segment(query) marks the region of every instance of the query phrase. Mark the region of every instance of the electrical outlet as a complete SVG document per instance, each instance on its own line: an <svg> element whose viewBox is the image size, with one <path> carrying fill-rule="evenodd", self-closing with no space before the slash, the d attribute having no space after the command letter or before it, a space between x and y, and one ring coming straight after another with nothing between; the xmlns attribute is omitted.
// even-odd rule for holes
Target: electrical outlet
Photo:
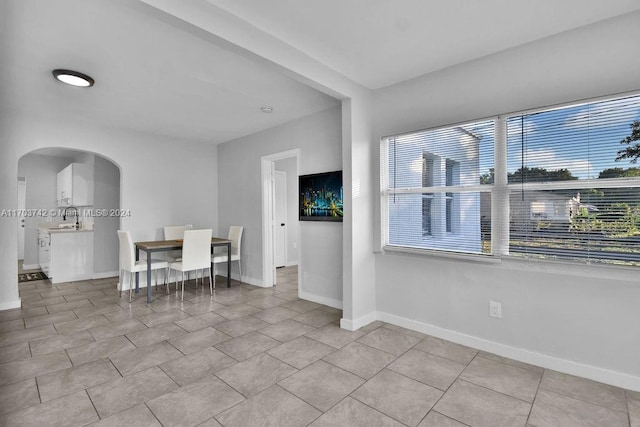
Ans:
<svg viewBox="0 0 640 427"><path fill-rule="evenodd" d="M492 317L496 318L500 318L502 317L501 304L500 302L490 300L489 303L489 316Z"/></svg>

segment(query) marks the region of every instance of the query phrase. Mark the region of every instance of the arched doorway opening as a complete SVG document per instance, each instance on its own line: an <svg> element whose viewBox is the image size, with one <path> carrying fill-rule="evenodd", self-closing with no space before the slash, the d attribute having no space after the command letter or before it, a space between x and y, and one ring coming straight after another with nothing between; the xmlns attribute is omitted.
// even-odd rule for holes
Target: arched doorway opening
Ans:
<svg viewBox="0 0 640 427"><path fill-rule="evenodd" d="M118 243L116 231L120 228L121 215L116 215L120 209L121 193L121 169L115 162L97 153L72 149L51 147L35 150L23 155L18 162L19 203L22 202L20 194L24 193L24 206L18 206L25 213L17 220L18 234L18 273L40 270L44 261L41 248L44 243L39 236L39 229L46 227L54 227L58 224L78 222L81 228L92 233L91 255L90 278L98 278L118 276ZM59 174L71 164L83 166L91 193L89 198L81 197L67 198L61 202ZM68 215L62 216L66 209ZM77 211L69 208L75 206Z"/></svg>

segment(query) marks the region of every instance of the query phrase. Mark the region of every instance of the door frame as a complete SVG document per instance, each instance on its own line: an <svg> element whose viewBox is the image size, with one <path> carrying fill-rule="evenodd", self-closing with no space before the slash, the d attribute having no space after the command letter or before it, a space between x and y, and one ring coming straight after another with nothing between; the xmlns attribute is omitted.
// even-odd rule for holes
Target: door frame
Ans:
<svg viewBox="0 0 640 427"><path fill-rule="evenodd" d="M296 158L296 173L299 177L300 163L300 148L289 150L261 157L262 197L262 241L263 283L263 287L270 287L276 284L276 272L274 259L275 255L274 222L275 198L274 189L274 162L292 157ZM299 289L301 288L302 255L299 259L298 277ZM298 247L301 248L300 240L301 238L301 232L298 237Z"/></svg>
<svg viewBox="0 0 640 427"><path fill-rule="evenodd" d="M284 179L283 183L284 187L284 191L282 195L284 204L283 223L285 224L283 232L284 232L283 257L283 266L288 266L288 225L289 227L287 211L288 206L287 193L287 173L284 171L274 170L274 177L277 175L283 176ZM278 242L274 241L274 248L276 248L274 254L274 261L277 255L277 243ZM275 214L277 202L274 191L274 212ZM274 222L276 228L279 221L275 221L278 219L274 217Z"/></svg>
<svg viewBox="0 0 640 427"><path fill-rule="evenodd" d="M19 215L17 223L18 245L18 260L22 259L24 262L25 246L26 224L26 215ZM18 204L17 208L20 210L25 211L26 207L26 189L27 183L25 177L18 177L18 183L17 181L18 191Z"/></svg>

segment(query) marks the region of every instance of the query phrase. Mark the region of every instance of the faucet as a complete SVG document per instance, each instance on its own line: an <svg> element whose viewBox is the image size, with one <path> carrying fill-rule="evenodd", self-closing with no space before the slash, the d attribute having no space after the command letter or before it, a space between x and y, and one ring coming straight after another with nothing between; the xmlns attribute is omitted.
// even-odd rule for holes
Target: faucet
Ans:
<svg viewBox="0 0 640 427"><path fill-rule="evenodd" d="M68 206L70 207L66 207L63 213L63 221L67 220L66 219L67 210L72 208L75 209L76 218L75 227L77 229L79 229L79 220L78 222L79 213L78 209L74 206Z"/></svg>

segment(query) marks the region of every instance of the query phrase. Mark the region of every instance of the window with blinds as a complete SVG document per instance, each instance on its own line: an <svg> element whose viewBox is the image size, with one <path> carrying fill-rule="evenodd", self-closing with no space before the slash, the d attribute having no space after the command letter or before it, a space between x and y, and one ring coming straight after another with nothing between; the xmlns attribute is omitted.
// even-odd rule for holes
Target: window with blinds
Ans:
<svg viewBox="0 0 640 427"><path fill-rule="evenodd" d="M493 169L493 121L483 121L439 129L423 131L388 138L384 141L383 176L386 184L383 188L387 220L386 245L393 246L482 254L491 252L490 233L490 222L482 218L490 218L491 198L491 184L487 178Z"/></svg>
<svg viewBox="0 0 640 427"><path fill-rule="evenodd" d="M381 143L382 210L384 246L475 254L511 255L550 259L567 259L590 263L640 265L640 167L636 163L640 156L640 96L635 95L507 116L465 124L387 137Z"/></svg>
<svg viewBox="0 0 640 427"><path fill-rule="evenodd" d="M633 96L508 117L507 123L507 159L510 216L509 233L509 253L544 258L568 258L591 262L640 264L640 169L635 164L639 153L636 144L640 143L640 97Z"/></svg>

